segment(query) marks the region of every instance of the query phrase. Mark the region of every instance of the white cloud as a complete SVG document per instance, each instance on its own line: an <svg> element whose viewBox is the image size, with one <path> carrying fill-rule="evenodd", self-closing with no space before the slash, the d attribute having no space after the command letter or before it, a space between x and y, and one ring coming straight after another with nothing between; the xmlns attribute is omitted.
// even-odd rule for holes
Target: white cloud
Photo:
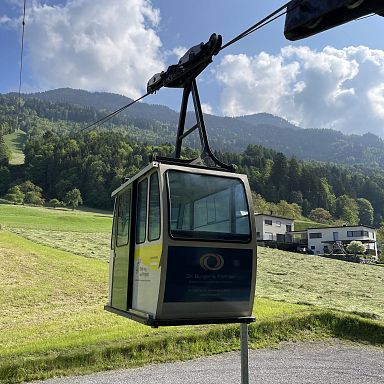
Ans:
<svg viewBox="0 0 384 384"><path fill-rule="evenodd" d="M207 114L211 114L211 115L213 114L213 110L212 106L208 103L202 103L201 105L203 113Z"/></svg>
<svg viewBox="0 0 384 384"><path fill-rule="evenodd" d="M147 82L152 75L163 70L165 66L160 52L161 42L155 30L160 20L159 10L153 8L149 0L67 0L63 5L49 5L36 0L27 11L26 34L26 47L28 63L40 88L68 87L116 92L135 98L143 94Z"/></svg>
<svg viewBox="0 0 384 384"><path fill-rule="evenodd" d="M233 116L263 112L268 112L288 119L304 127L316 127L337 129L349 133L362 133L370 131L384 137L384 51L371 49L362 46L339 49L327 46L321 51L315 51L307 47L297 47L289 46L282 49L278 55L271 55L263 52L253 57L242 55L226 55L216 69L216 77L222 87L221 108L224 114Z"/></svg>
<svg viewBox="0 0 384 384"><path fill-rule="evenodd" d="M172 49L171 54L174 55L179 59L188 51L188 48L182 47L176 47Z"/></svg>

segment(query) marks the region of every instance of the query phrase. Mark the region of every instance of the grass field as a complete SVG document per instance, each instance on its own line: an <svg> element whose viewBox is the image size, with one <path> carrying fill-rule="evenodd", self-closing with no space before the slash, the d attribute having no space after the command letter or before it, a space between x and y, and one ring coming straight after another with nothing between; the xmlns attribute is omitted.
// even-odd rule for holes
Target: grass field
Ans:
<svg viewBox="0 0 384 384"><path fill-rule="evenodd" d="M0 269L0 383L10 383L48 377L55 375L91 372L97 370L136 366L153 362L183 359L231 350L238 349L238 326L204 326L151 329L103 311L107 296L107 288L110 218L110 214L63 211L39 208L0 205ZM250 329L250 340L253 347L276 345L280 340L311 339L334 336L365 341L384 346L384 269L378 267L355 264L263 248L259 248L257 295L254 311L258 321ZM81 257L65 250L74 250L86 257ZM329 312L328 308L351 312Z"/></svg>
<svg viewBox="0 0 384 384"><path fill-rule="evenodd" d="M25 157L23 152L23 148L25 137L25 133L22 131L18 131L20 132L15 132L11 134L4 135L4 139L6 144L10 150L11 151L11 155L10 164L13 165L17 165L24 164Z"/></svg>
<svg viewBox="0 0 384 384"><path fill-rule="evenodd" d="M295 219L294 225L294 229L298 231L300 230L304 230L308 228L318 228L327 227L328 225L315 222L307 219L308 220L299 220Z"/></svg>
<svg viewBox="0 0 384 384"><path fill-rule="evenodd" d="M30 229L46 231L57 231L87 233L109 233L112 225L112 215L110 214L95 212L85 212L77 210L73 211L66 209L53 209L38 207L32 207L20 205L12 205L2 204L0 207L0 225L6 228L12 229L16 228L20 229Z"/></svg>

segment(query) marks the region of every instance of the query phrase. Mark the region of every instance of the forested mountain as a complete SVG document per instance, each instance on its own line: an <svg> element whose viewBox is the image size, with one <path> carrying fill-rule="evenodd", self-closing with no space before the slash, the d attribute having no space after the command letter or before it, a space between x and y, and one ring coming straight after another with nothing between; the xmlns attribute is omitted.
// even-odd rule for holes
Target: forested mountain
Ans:
<svg viewBox="0 0 384 384"><path fill-rule="evenodd" d="M384 166L384 143L382 139L370 133L361 136L357 135L346 135L340 132L328 129L301 129L281 118L267 114L263 113L235 118L206 115L206 123L212 147L219 151L240 152L245 150L248 144L260 145L282 152L288 156L295 156L302 159L332 162L357 166L364 169L376 169ZM91 123L105 114L133 101L123 96L109 93L99 92L92 93L81 90L75 90L67 88L38 93L23 95L25 102L23 111L33 113L40 117L49 119L51 121L62 120L73 123ZM174 142L175 133L178 120L178 113L164 106L141 103L137 103L113 119L109 126L124 126L141 131L137 136L152 144L159 144L165 142ZM14 95L3 95L0 101L1 105ZM190 112L188 118L190 126L194 123L193 116ZM188 145L193 146L193 142L189 140Z"/></svg>
<svg viewBox="0 0 384 384"><path fill-rule="evenodd" d="M16 95L0 95L0 193L15 201L30 201L41 202L42 198L63 200L71 191L79 189L86 205L104 208L111 208L110 192L127 176L131 176L147 163L149 155L154 152L165 155L172 153L178 118L178 114L166 107L138 103L124 113L115 117L98 131L80 132L89 124L131 101L123 96L103 93L92 93L78 90L64 89L23 96L19 114ZM307 215L313 210L319 208L329 211L333 218L354 224L362 221L361 210L367 212L365 224L379 224L384 216L384 173L380 170L384 163L384 142L372 134L347 136L331 130L301 129L278 117L266 114L234 118L206 115L210 141L219 158L229 164L238 164L240 172L248 174L252 191L275 204L291 204L297 212L301 210ZM25 167L16 171L8 164L9 156L1 136L14 131L18 127L27 133L25 147ZM320 159L328 163L308 162L301 159ZM185 148L186 155L192 157L194 149ZM340 162L348 165L337 165L329 162ZM193 140L188 143L193 147Z"/></svg>

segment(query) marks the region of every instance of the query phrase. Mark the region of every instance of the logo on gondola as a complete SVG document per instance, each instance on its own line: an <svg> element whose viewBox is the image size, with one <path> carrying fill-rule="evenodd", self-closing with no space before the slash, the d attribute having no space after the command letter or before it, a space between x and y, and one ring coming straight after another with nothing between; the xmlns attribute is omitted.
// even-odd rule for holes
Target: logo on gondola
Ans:
<svg viewBox="0 0 384 384"><path fill-rule="evenodd" d="M212 253L208 253L203 255L200 257L200 265L204 270L209 271L217 271L221 269L224 265L224 260L222 256L218 254Z"/></svg>

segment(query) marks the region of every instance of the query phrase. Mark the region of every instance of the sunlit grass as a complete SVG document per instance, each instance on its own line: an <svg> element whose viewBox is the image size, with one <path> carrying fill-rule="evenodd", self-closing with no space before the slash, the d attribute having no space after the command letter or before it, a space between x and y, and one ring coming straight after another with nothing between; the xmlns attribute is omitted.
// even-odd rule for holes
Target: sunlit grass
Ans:
<svg viewBox="0 0 384 384"><path fill-rule="evenodd" d="M102 309L107 300L109 240L111 216L107 214L64 211L29 207L0 205L0 269L0 384L49 377L53 375L81 373L113 368L135 366L155 362L190 358L239 348L239 326L225 325L174 327L153 329L106 312ZM384 344L384 285L382 268L286 252L258 247L258 262L257 293L254 309L257 322L249 328L252 348L275 345L281 340L298 340L331 337L341 337L366 341L380 345ZM344 313L327 312L328 308L350 312L360 316L349 316ZM361 316L377 320L364 320Z"/></svg>
<svg viewBox="0 0 384 384"><path fill-rule="evenodd" d="M25 138L25 133L22 131L18 131L11 134L4 135L4 140L11 152L11 156L10 163L12 165L19 165L24 164L25 158L23 151L23 147Z"/></svg>
<svg viewBox="0 0 384 384"><path fill-rule="evenodd" d="M317 256L300 254L259 247L258 252L259 257L258 264L257 295L274 300L283 300L288 302L308 304L330 309L335 309L355 313L359 313L364 316L384 319L384 276L383 269L372 265L358 264L324 258Z"/></svg>
<svg viewBox="0 0 384 384"><path fill-rule="evenodd" d="M5 228L10 228L37 229L48 231L86 232L100 232L109 233L112 225L112 215L99 213L85 212L77 210L74 211L65 209L52 209L40 207L19 206L0 204L0 225Z"/></svg>
<svg viewBox="0 0 384 384"><path fill-rule="evenodd" d="M2 231L0 235L0 310L2 314L0 321L0 379L2 371L5 376L9 366L17 367L37 359L52 359L66 355L96 353L111 348L130 348L143 342L147 345L154 344L177 337L192 338L201 336L201 340L195 343L195 354L200 355L211 345L212 353L222 350L211 341L204 344L204 334L211 331L220 330L224 331L229 326L216 326L172 327L153 329L109 313L102 309L107 300L107 286L108 264L103 261L81 257L32 242L11 233ZM272 319L283 319L288 316L308 312L307 307L283 302L272 302L266 299L258 299L255 304L255 314L260 322ZM21 376L15 376L15 381L26 378L18 371ZM148 362L152 358L148 357L142 361ZM32 373L30 377L39 377ZM226 345L230 349L234 347Z"/></svg>

